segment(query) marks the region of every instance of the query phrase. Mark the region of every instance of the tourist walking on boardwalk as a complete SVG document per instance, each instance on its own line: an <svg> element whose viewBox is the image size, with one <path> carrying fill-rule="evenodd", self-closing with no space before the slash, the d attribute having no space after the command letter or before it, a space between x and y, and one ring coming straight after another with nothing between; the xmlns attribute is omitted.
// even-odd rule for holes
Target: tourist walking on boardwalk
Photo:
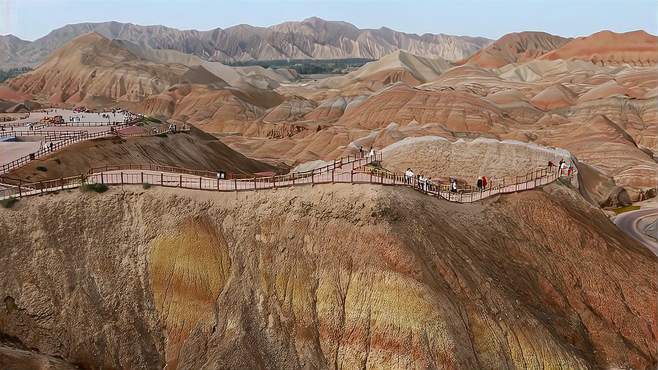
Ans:
<svg viewBox="0 0 658 370"><path fill-rule="evenodd" d="M456 179L452 178L450 178L450 190L451 192L456 193L457 191L457 183Z"/></svg>
<svg viewBox="0 0 658 370"><path fill-rule="evenodd" d="M485 189L486 189L487 185L487 178L486 176L482 176L482 188Z"/></svg>
<svg viewBox="0 0 658 370"><path fill-rule="evenodd" d="M414 175L413 171L409 168L408 167L404 174L405 178L405 184L412 184Z"/></svg>
<svg viewBox="0 0 658 370"><path fill-rule="evenodd" d="M419 189L424 191L425 189L425 178L421 173L418 177L417 186Z"/></svg>
<svg viewBox="0 0 658 370"><path fill-rule="evenodd" d="M369 154L370 159L373 160L374 160L375 155L375 151L374 148L371 147L368 156Z"/></svg>
<svg viewBox="0 0 658 370"><path fill-rule="evenodd" d="M563 159L562 158L559 162L558 167L559 174L560 176L562 175L562 171L564 163L565 163Z"/></svg>
<svg viewBox="0 0 658 370"><path fill-rule="evenodd" d="M477 179L477 183L476 183L478 190L482 191L483 186L483 182L482 177L480 177Z"/></svg>
<svg viewBox="0 0 658 370"><path fill-rule="evenodd" d="M362 158L364 157L364 153L363 148L361 145L359 148L359 157Z"/></svg>

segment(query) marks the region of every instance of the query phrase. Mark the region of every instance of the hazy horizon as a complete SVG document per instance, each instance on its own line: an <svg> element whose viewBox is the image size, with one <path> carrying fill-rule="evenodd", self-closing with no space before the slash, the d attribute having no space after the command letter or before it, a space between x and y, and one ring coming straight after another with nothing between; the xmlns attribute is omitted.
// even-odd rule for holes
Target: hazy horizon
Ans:
<svg viewBox="0 0 658 370"><path fill-rule="evenodd" d="M301 0L268 1L262 0L209 2L200 0L172 1L165 5L154 0L133 1L121 0L98 1L94 0L0 0L2 12L0 35L11 34L25 40L33 41L66 24L113 21L143 25L159 25L180 29L208 30L218 28L224 29L241 24L265 27L289 21L298 21L315 16L330 21L346 21L362 29L386 27L406 33L439 33L496 39L510 32L541 31L568 37L584 36L603 30L622 32L643 30L656 35L656 5L654 1L638 0L631 6L617 1L578 1L556 0L548 5L544 1L531 0L523 2L507 0L473 0L458 4L442 1L355 0L351 1Z"/></svg>

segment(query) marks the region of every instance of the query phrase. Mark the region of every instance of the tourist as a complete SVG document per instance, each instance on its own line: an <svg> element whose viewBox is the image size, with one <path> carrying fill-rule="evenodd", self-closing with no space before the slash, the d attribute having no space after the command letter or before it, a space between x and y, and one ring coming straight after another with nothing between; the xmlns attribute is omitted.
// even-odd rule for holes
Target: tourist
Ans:
<svg viewBox="0 0 658 370"><path fill-rule="evenodd" d="M559 162L558 167L558 171L560 172L560 176L562 174L561 172L563 167L564 161L562 158Z"/></svg>
<svg viewBox="0 0 658 370"><path fill-rule="evenodd" d="M486 176L482 176L482 188L485 189L486 189L487 185L487 180Z"/></svg>
<svg viewBox="0 0 658 370"><path fill-rule="evenodd" d="M407 168L407 169L405 172L405 184L412 184L414 175L413 171L409 168Z"/></svg>
<svg viewBox="0 0 658 370"><path fill-rule="evenodd" d="M451 192L456 193L457 191L457 183L456 179L452 178L450 178L450 190Z"/></svg>
<svg viewBox="0 0 658 370"><path fill-rule="evenodd" d="M359 149L359 157L362 158L363 158L364 154L364 152L362 146L360 146Z"/></svg>
<svg viewBox="0 0 658 370"><path fill-rule="evenodd" d="M375 151L374 148L371 147L369 152L369 156L371 160L374 160L375 155Z"/></svg>
<svg viewBox="0 0 658 370"><path fill-rule="evenodd" d="M483 186L483 182L482 177L480 177L477 179L477 183L476 183L478 190L482 191Z"/></svg>
<svg viewBox="0 0 658 370"><path fill-rule="evenodd" d="M53 144L51 141L49 144L49 151L51 151L52 153L53 149Z"/></svg>
<svg viewBox="0 0 658 370"><path fill-rule="evenodd" d="M418 177L417 186L420 190L424 190L425 183L425 179L423 175L421 173Z"/></svg>
<svg viewBox="0 0 658 370"><path fill-rule="evenodd" d="M574 167L573 163L570 163L568 167L567 174L568 177L571 177L574 169Z"/></svg>

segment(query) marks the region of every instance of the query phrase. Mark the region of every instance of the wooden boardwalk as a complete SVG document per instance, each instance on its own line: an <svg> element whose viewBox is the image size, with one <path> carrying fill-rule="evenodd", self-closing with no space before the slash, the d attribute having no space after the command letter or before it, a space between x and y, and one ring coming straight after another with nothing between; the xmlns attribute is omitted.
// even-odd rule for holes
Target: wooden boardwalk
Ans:
<svg viewBox="0 0 658 370"><path fill-rule="evenodd" d="M370 184L388 186L410 187L431 196L435 196L452 202L465 203L475 202L496 195L533 189L553 182L561 176L557 169L539 169L531 173L516 177L516 181L493 179L486 189L465 188L451 193L447 184L436 184L418 183L414 178L409 184L402 175L385 173L365 167L382 159L379 155L375 157L346 157L320 168L304 172L264 177L220 179L211 172L180 169L155 165L130 165L96 168L84 175L31 183L13 183L0 190L0 199L31 196L76 188L86 184L125 185L148 185L221 192L232 192L255 191L307 185L344 183L351 184Z"/></svg>

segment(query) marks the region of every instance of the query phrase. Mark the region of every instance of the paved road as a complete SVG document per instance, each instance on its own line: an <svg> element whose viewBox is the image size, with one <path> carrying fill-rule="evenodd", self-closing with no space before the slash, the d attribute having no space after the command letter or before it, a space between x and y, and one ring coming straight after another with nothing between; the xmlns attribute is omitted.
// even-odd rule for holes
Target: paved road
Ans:
<svg viewBox="0 0 658 370"><path fill-rule="evenodd" d="M642 209L621 214L615 218L614 222L618 227L630 236L637 240L651 250L654 254L658 255L658 244L656 240L643 233L638 227L643 219L653 217L658 217L658 209L654 208Z"/></svg>

